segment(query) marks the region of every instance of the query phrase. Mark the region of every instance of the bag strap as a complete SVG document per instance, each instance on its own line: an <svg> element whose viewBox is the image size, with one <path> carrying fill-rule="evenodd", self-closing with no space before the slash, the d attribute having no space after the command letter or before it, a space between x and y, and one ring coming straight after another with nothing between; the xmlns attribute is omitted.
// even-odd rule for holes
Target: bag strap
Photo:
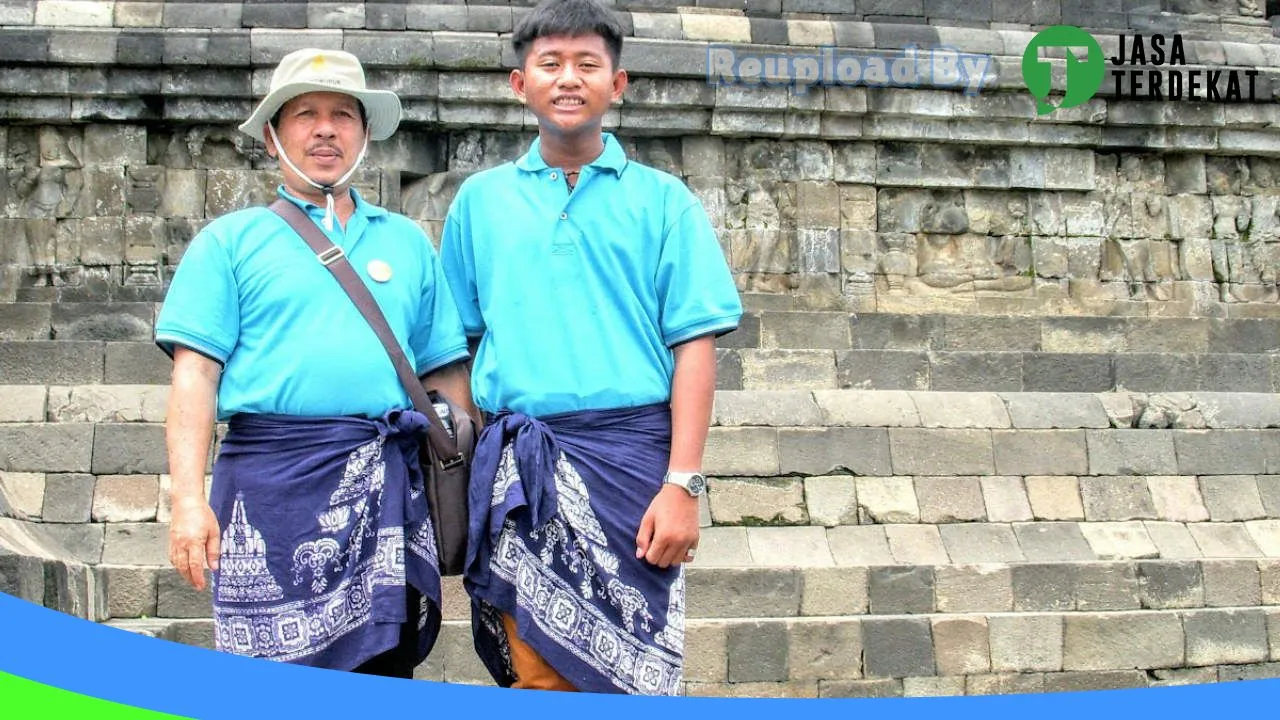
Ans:
<svg viewBox="0 0 1280 720"><path fill-rule="evenodd" d="M440 460L443 469L450 469L464 463L464 459L455 440L451 438L434 409L432 400L418 378L370 291L354 270L341 248L333 244L309 216L295 204L282 198L270 204L270 209L283 218L314 252L319 260L333 275L375 333L393 364L399 379L417 411L428 418L428 439ZM459 427L464 424L459 417L454 424Z"/></svg>

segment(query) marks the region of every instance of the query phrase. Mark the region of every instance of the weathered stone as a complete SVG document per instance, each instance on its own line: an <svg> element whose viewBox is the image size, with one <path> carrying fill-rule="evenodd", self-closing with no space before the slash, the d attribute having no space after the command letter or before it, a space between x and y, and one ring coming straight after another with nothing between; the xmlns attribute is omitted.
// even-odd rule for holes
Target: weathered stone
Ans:
<svg viewBox="0 0 1280 720"><path fill-rule="evenodd" d="M923 352L888 350L858 350L835 353L837 387L870 390L924 390L930 387L930 365L928 356Z"/></svg>
<svg viewBox="0 0 1280 720"><path fill-rule="evenodd" d="M1138 609L1140 605L1140 592L1136 569L1132 563L1080 564L1075 569L1075 581L1074 592L1077 610L1084 612L1104 610L1121 610Z"/></svg>
<svg viewBox="0 0 1280 720"><path fill-rule="evenodd" d="M991 393L957 393L936 391L927 393L909 393L917 408L922 426L930 428L1006 428L1010 426L1008 413L999 396Z"/></svg>
<svg viewBox="0 0 1280 720"><path fill-rule="evenodd" d="M888 430L878 428L836 428L798 429L785 428L778 430L778 452L780 468L783 473L823 474L845 471L860 475L888 475L891 470Z"/></svg>
<svg viewBox="0 0 1280 720"><path fill-rule="evenodd" d="M1099 613L1094 614L1067 615L1063 620L1062 661L1064 670L1105 670L1139 668L1143 669L1180 666L1185 660L1183 627L1176 615L1149 613Z"/></svg>
<svg viewBox="0 0 1280 720"><path fill-rule="evenodd" d="M1093 522L1102 521L1118 521L1148 519L1155 519L1157 515L1145 478L1130 476L1117 477L1107 476L1081 477L1079 482L1086 520Z"/></svg>
<svg viewBox="0 0 1280 720"><path fill-rule="evenodd" d="M891 428L888 432L894 472L900 475L994 475L994 464L990 433L982 430L958 430L936 429Z"/></svg>
<svg viewBox="0 0 1280 720"><path fill-rule="evenodd" d="M990 672L991 667L990 650L988 640L988 628L986 619L952 618L932 620L932 631L938 672L944 675L965 675Z"/></svg>
<svg viewBox="0 0 1280 720"><path fill-rule="evenodd" d="M1199 563L1186 562L1150 561L1138 563L1138 577L1140 588L1140 600L1143 608L1159 609L1201 607L1204 601L1203 577Z"/></svg>
<svg viewBox="0 0 1280 720"><path fill-rule="evenodd" d="M146 422L159 423L164 421L168 399L168 388L161 386L113 385L67 386L54 386L49 389L49 419L58 422L84 422L101 423L124 422Z"/></svg>
<svg viewBox="0 0 1280 720"><path fill-rule="evenodd" d="M993 616L988 619L988 627L992 670L996 672L1009 671L1013 672L1054 671L1062 669L1063 661L1063 619L1058 615L1049 615L1026 614L1010 616Z"/></svg>
<svg viewBox="0 0 1280 720"><path fill-rule="evenodd" d="M1188 665L1200 666L1265 662L1270 656L1266 618L1262 610L1206 610L1187 613L1182 617L1186 636L1186 661Z"/></svg>
<svg viewBox="0 0 1280 720"><path fill-rule="evenodd" d="M841 619L837 620L792 620L787 622L789 638L787 645L789 652L788 664L791 680L819 680L856 679L862 677L862 637L860 624Z"/></svg>
<svg viewBox="0 0 1280 720"><path fill-rule="evenodd" d="M707 473L714 476L744 475L749 476L772 476L778 473L778 459L777 430L770 428L710 428L708 435L703 467Z"/></svg>
<svg viewBox="0 0 1280 720"><path fill-rule="evenodd" d="M801 571L803 586L801 608L801 614L806 616L829 615L849 615L864 614L868 606L868 570L862 567L821 567L817 568L805 568Z"/></svg>
<svg viewBox="0 0 1280 720"><path fill-rule="evenodd" d="M93 500L95 484L95 476L86 474L51 474L46 477L46 485L44 501L41 517L46 523L84 523L89 521Z"/></svg>
<svg viewBox="0 0 1280 720"><path fill-rule="evenodd" d="M767 480L753 480L741 478L714 478L710 484L708 495L713 520L720 524L802 524L808 521L805 502L804 486L799 479Z"/></svg>
<svg viewBox="0 0 1280 720"><path fill-rule="evenodd" d="M855 482L859 521L867 524L902 523L918 522L919 514L911 480L907 478L889 477L857 477Z"/></svg>
<svg viewBox="0 0 1280 720"><path fill-rule="evenodd" d="M41 473L0 472L0 497L3 501L18 518L37 518L41 516L46 486L46 475Z"/></svg>
<svg viewBox="0 0 1280 720"><path fill-rule="evenodd" d="M1020 477L983 477L980 482L986 509L987 520L991 522L1014 522L1032 520L1032 514L1025 490Z"/></svg>
<svg viewBox="0 0 1280 720"><path fill-rule="evenodd" d="M889 548L884 528L879 526L842 526L828 530L828 542L831 554L836 564L842 566L892 565L894 561Z"/></svg>
<svg viewBox="0 0 1280 720"><path fill-rule="evenodd" d="M788 678L789 635L787 625L781 621L738 622L728 627L727 642L728 668L727 677L730 682L782 681Z"/></svg>
<svg viewBox="0 0 1280 720"><path fill-rule="evenodd" d="M1206 559L1201 564L1204 588L1204 607L1240 607L1255 606L1261 604L1260 572L1255 560L1228 560Z"/></svg>
<svg viewBox="0 0 1280 720"><path fill-rule="evenodd" d="M1261 557L1262 553L1250 536L1246 528L1242 525L1222 523L1198 523L1187 526L1189 531L1205 557L1218 558L1232 558Z"/></svg>
<svg viewBox="0 0 1280 720"><path fill-rule="evenodd" d="M933 587L934 580L932 568L891 566L871 568L869 572L869 589L870 613L878 615L925 614L933 612L934 608L933 600L934 596Z"/></svg>
<svg viewBox="0 0 1280 720"><path fill-rule="evenodd" d="M93 449L93 472L100 474L158 474L168 472L163 425L103 424L96 428Z"/></svg>
<svg viewBox="0 0 1280 720"><path fill-rule="evenodd" d="M871 677L894 677L931 676L936 674L933 652L930 623L927 619L890 619L868 618L863 621L864 674Z"/></svg>
<svg viewBox="0 0 1280 720"><path fill-rule="evenodd" d="M1199 485L1194 477L1157 477L1147 477L1147 485L1157 517L1163 520L1183 522L1201 522L1210 518L1201 498Z"/></svg>
<svg viewBox="0 0 1280 720"><path fill-rule="evenodd" d="M1257 519L1266 516L1255 477L1247 475L1243 476L1224 475L1200 477L1200 488L1211 520L1215 522L1231 522Z"/></svg>
<svg viewBox="0 0 1280 720"><path fill-rule="evenodd" d="M813 567L830 566L834 564L833 556L823 528L814 527L781 528L775 527L748 527L747 537L753 561L757 565L771 567Z"/></svg>
<svg viewBox="0 0 1280 720"><path fill-rule="evenodd" d="M918 427L920 423L919 414L910 393L899 391L869 391L820 390L812 392L812 396L822 414L822 424L830 426L879 427Z"/></svg>
<svg viewBox="0 0 1280 720"><path fill-rule="evenodd" d="M126 565L167 566L168 525L159 523L116 523L105 526L105 543L102 549L102 562L107 564Z"/></svg>
<svg viewBox="0 0 1280 720"><path fill-rule="evenodd" d="M1092 549L1085 540L1077 523L1057 522L1030 522L1013 524L1014 531L1024 555L1030 561L1060 561L1067 560L1086 561L1095 559Z"/></svg>
<svg viewBox="0 0 1280 720"><path fill-rule="evenodd" d="M135 618L156 615L157 605L157 589L158 573L155 569L136 567L114 567L109 566L98 568L105 582L108 604L107 612L109 616L115 618Z"/></svg>
<svg viewBox="0 0 1280 720"><path fill-rule="evenodd" d="M805 478L803 482L804 502L808 510L809 522L829 527L858 524L859 520L859 508L854 478L849 476L823 476Z"/></svg>
<svg viewBox="0 0 1280 720"><path fill-rule="evenodd" d="M1169 475L1178 473L1178 458L1181 454L1175 455L1174 438L1169 432L1156 430L1086 430L1086 438L1089 454L1090 473L1096 475Z"/></svg>
<svg viewBox="0 0 1280 720"><path fill-rule="evenodd" d="M978 477L918 477L913 481L919 510L919 521L925 523L939 523L981 521L986 520L986 508Z"/></svg>
<svg viewBox="0 0 1280 720"><path fill-rule="evenodd" d="M1006 525L984 524L952 524L939 527L945 546L953 562L963 564L1019 561L1024 559L1012 529Z"/></svg>
<svg viewBox="0 0 1280 720"><path fill-rule="evenodd" d="M885 530L893 557L900 563L911 565L942 565L949 562L949 558L937 527L923 525L898 525L886 525Z"/></svg>
<svg viewBox="0 0 1280 720"><path fill-rule="evenodd" d="M1027 476L1024 481L1033 517L1037 520L1084 520L1084 511L1077 478L1072 476Z"/></svg>
<svg viewBox="0 0 1280 720"><path fill-rule="evenodd" d="M935 584L936 606L939 613L1007 612L1014 607L1011 571L1010 567L993 564L983 565L943 566L935 569Z"/></svg>
<svg viewBox="0 0 1280 720"><path fill-rule="evenodd" d="M1097 557L1103 560L1155 558L1160 554L1147 533L1145 526L1140 522L1089 522L1080 525L1082 533Z"/></svg>
<svg viewBox="0 0 1280 720"><path fill-rule="evenodd" d="M1075 609L1075 595L1074 586L1076 577L1075 566L1059 562L1018 564L1010 568L1013 588L1013 609L1017 611L1062 611Z"/></svg>
<svg viewBox="0 0 1280 720"><path fill-rule="evenodd" d="M742 350L741 354L743 365L743 387L747 390L797 390L828 389L836 387L836 375L835 357L830 351L806 350Z"/></svg>
<svg viewBox="0 0 1280 720"><path fill-rule="evenodd" d="M158 477L154 475L133 475L129 476L105 475L98 478L93 497L93 520L97 522L142 522L155 520L158 506L159 486Z"/></svg>

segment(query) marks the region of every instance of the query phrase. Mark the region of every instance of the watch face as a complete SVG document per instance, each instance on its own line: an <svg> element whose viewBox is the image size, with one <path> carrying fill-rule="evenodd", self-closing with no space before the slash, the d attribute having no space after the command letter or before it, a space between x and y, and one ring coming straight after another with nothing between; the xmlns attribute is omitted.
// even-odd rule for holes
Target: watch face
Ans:
<svg viewBox="0 0 1280 720"><path fill-rule="evenodd" d="M689 479L687 487L690 494L696 496L700 495L706 490L706 482L704 476L700 474L695 474Z"/></svg>

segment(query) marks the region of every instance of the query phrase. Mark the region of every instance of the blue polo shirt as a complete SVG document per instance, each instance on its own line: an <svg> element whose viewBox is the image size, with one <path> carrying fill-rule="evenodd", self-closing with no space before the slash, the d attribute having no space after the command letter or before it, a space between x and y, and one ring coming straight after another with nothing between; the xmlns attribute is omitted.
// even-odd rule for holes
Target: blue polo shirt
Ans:
<svg viewBox="0 0 1280 720"><path fill-rule="evenodd" d="M442 237L441 257L468 336L482 337L472 371L475 403L488 412L509 409L536 416L583 410L631 407L669 400L674 363L672 347L703 335L724 333L736 327L743 309L718 240L700 202L678 178L627 159L617 139L606 133L603 154L582 169L574 191L570 192L560 170L543 162L537 140L520 160L472 175L461 186L448 215Z"/></svg>
<svg viewBox="0 0 1280 720"><path fill-rule="evenodd" d="M356 415L377 418L390 409L412 407L387 354L371 328L331 274L285 221L264 206L230 213L211 222L193 239L174 275L156 324L156 342L171 355L176 344L190 348L224 364L218 392L218 417L223 420L238 412L320 416ZM438 258L424 231L410 219L367 203L353 190L355 209L344 230L337 221L327 236L344 250L354 269L369 287L400 344L420 375L468 356L465 336ZM278 194L301 207L319 224L325 209L289 195L282 187ZM378 259L391 268L391 277L380 283L370 278L369 264Z"/></svg>

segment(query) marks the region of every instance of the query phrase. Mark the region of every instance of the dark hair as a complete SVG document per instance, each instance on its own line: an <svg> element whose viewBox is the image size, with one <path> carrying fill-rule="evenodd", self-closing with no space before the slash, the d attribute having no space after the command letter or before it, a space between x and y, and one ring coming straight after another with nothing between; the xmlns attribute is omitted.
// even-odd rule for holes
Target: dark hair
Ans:
<svg viewBox="0 0 1280 720"><path fill-rule="evenodd" d="M283 111L285 106L289 104L295 98L291 98L282 104L273 114L270 120L270 124L275 128L279 128L279 120ZM362 102L356 99L362 125L367 130L368 128L368 121L366 108Z"/></svg>
<svg viewBox="0 0 1280 720"><path fill-rule="evenodd" d="M614 67L618 67L622 50L623 30L613 13L595 0L542 0L514 29L511 43L522 67L533 42L539 38L555 36L577 37L587 35L599 35L604 41Z"/></svg>

